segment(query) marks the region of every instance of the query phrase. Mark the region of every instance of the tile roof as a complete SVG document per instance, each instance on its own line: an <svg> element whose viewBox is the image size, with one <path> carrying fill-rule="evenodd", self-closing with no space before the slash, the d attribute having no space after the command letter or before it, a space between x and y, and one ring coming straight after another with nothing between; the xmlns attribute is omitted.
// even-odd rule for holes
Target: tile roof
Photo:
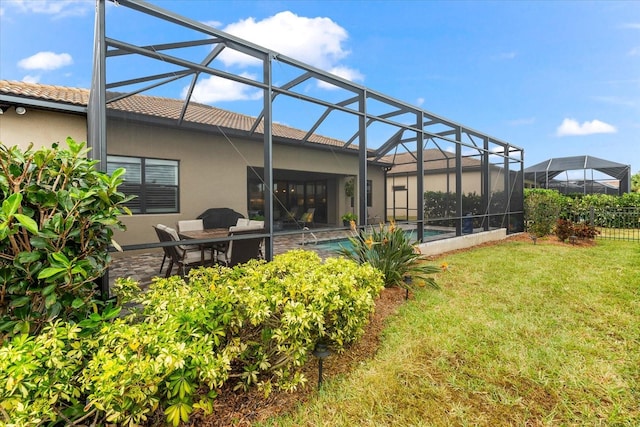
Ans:
<svg viewBox="0 0 640 427"><path fill-rule="evenodd" d="M88 105L89 93L88 89L73 88L61 86L47 85L29 83L14 81L0 80L0 94L7 94L27 98L40 99L76 105Z"/></svg>
<svg viewBox="0 0 640 427"><path fill-rule="evenodd" d="M456 154L439 150L440 149L426 149L423 151L424 167L425 171L435 172L450 169L454 169L456 164ZM415 153L404 152L393 155L388 155L381 158L381 161L393 165L388 174L397 174L416 173L416 164ZM462 157L462 168L475 168L480 167L481 161L475 158Z"/></svg>
<svg viewBox="0 0 640 427"><path fill-rule="evenodd" d="M29 99L49 101L78 106L87 106L89 101L89 89L12 81L0 80L0 95L10 95ZM114 110L163 118L174 120L178 120L183 106L184 100L136 94L107 104L108 108ZM191 123L214 126L241 131L249 131L257 118L206 105L192 102L188 106L184 120ZM273 122L272 131L274 136L299 141L303 140L307 132L302 130L279 124ZM343 147L345 142L340 140L320 135L312 134L307 141L327 146ZM256 129L257 133L261 134L263 127L261 123ZM348 148L356 151L357 145L351 144Z"/></svg>

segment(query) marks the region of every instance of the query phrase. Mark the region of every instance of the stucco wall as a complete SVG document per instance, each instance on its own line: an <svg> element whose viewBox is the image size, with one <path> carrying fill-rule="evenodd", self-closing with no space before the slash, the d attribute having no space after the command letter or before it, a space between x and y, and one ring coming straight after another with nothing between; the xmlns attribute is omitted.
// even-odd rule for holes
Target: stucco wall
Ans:
<svg viewBox="0 0 640 427"><path fill-rule="evenodd" d="M115 237L119 244L155 243L157 238L151 226L158 223L174 226L178 220L194 218L208 208L217 207L231 208L247 216L247 166L263 168L263 147L261 142L249 141L232 137L227 138L202 132L181 130L120 121L111 119L107 125L108 155L141 156L180 160L180 214L152 214L128 216L121 218L127 227L127 233L116 233ZM273 168L340 175L358 173L358 159L356 155L347 155L336 152L273 144ZM340 190L340 180L333 180L333 187L328 187L328 219L331 224L338 225L342 212ZM367 178L374 181L373 186L375 206L370 209L383 212L384 200L384 174L379 168L372 168Z"/></svg>
<svg viewBox="0 0 640 427"><path fill-rule="evenodd" d="M202 132L180 130L168 127L156 126L118 119L110 118L107 123L108 154L180 160L180 212L176 214L154 214L123 216L122 220L127 227L127 232L116 232L114 237L119 244L124 245L156 242L157 238L151 226L160 223L174 226L178 220L194 218L209 207L229 207L247 216L247 166L263 167L263 143L230 137L230 141L225 137ZM18 116L12 108L0 116L0 141L9 146L17 145L25 149L31 141L35 147L48 146L55 142L64 142L68 136L80 141L87 141L87 125L85 116L27 108L26 115ZM274 144L273 151L273 168L336 175L329 182L327 206L329 224L340 225L340 216L349 209L343 193L342 175L358 175L358 157L336 152ZM380 168L371 167L367 178L373 180L373 207L368 210L381 216L384 209L384 176Z"/></svg>
<svg viewBox="0 0 640 427"><path fill-rule="evenodd" d="M46 146L50 147L52 143L59 142L65 147L64 141L70 137L79 142L87 141L87 131L86 118L81 115L53 112L31 108L27 108L27 112L23 115L17 115L14 108L9 108L4 114L0 115L0 141L7 146L18 146L24 149L33 141L35 148Z"/></svg>

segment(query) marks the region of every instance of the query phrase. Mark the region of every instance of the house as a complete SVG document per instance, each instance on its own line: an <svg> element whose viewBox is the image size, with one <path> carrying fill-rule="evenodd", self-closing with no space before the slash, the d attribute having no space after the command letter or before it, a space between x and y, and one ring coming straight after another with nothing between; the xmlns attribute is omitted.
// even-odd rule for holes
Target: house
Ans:
<svg viewBox="0 0 640 427"><path fill-rule="evenodd" d="M122 189L125 193L139 196L130 205L134 215L121 218L128 231L116 233L115 238L121 245L149 243L157 240L151 225L160 223L175 224L178 220L195 218L209 208L222 207L233 209L247 217L261 214L267 189L262 180L264 157L261 128L251 131L255 118L206 105L190 102L180 128L175 127L184 104L183 100L136 94L107 104L108 171L123 166L127 171ZM299 213L315 208L314 223L333 227L341 224L340 216L350 209L350 199L344 195L345 182L358 175L359 165L358 148L342 141L273 123L273 187L274 225L295 207ZM86 141L88 136L87 113L89 89L0 80L0 142L9 146L47 146L71 137L78 141ZM384 212L385 174L386 165L383 161L369 162L367 173L367 199L373 212Z"/></svg>
<svg viewBox="0 0 640 427"><path fill-rule="evenodd" d="M388 155L381 158L383 162L392 165L387 171L386 188L387 193L386 216L399 219L410 219L416 217L417 203L415 195L417 191L417 161L415 152L406 152L401 154ZM486 168L488 173L485 172L483 157L479 154L474 156L469 155L461 157L460 172L460 190L463 195L482 195L487 193L487 199L491 199L492 195L503 193L505 186L505 168L500 164L489 163ZM424 173L422 183L424 192L434 192L455 195L457 191L457 169L456 154L437 148L431 148L423 150ZM510 179L517 178L517 174L510 172ZM485 181L484 176L488 176L488 182Z"/></svg>

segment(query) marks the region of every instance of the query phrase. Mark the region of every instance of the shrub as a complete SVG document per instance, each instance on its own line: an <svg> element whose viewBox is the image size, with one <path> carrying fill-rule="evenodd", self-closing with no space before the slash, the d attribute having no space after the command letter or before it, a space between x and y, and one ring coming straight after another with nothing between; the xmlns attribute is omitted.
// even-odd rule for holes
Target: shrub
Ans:
<svg viewBox="0 0 640 427"><path fill-rule="evenodd" d="M569 237L574 235L574 227L573 223L569 220L563 219L558 219L554 228L554 232L557 237L560 241L565 242Z"/></svg>
<svg viewBox="0 0 640 427"><path fill-rule="evenodd" d="M594 239L601 232L595 228L595 227L584 222L582 222L574 225L574 233L578 238L583 239Z"/></svg>
<svg viewBox="0 0 640 427"><path fill-rule="evenodd" d="M407 275L421 280L416 285L422 285L426 284L434 288L439 288L431 275L440 271L438 267L427 264L421 260L421 256L403 230L393 223L389 225L381 224L377 227L372 227L355 232L355 224L351 225L353 236L349 237L351 247L340 246L338 253L361 264L367 263L381 271L384 277L385 287L393 286L408 287L413 286L413 280L409 283L404 280Z"/></svg>
<svg viewBox="0 0 640 427"><path fill-rule="evenodd" d="M85 424L140 425L162 411L167 421L175 426L188 420L194 411L212 412L216 395L227 383L238 388L257 386L267 394L274 388L288 390L306 384L301 369L319 340L339 351L360 337L374 307L374 301L383 286L381 273L372 267L344 259L328 259L323 264L316 253L299 250L274 257L272 262L254 261L231 268L223 267L191 270L187 283L178 276L154 280L148 291L135 298L136 282L118 279L115 291L122 303L132 303L129 315L117 317L118 309L93 314L75 326L59 321L45 328L37 337L17 336L0 348L0 394L0 420L26 426L46 424Z"/></svg>
<svg viewBox="0 0 640 427"><path fill-rule="evenodd" d="M527 225L527 231L531 234L537 237L542 237L550 234L560 214L563 204L563 196L554 190L540 189L525 189L525 199L524 203L525 213L525 222Z"/></svg>
<svg viewBox="0 0 640 427"><path fill-rule="evenodd" d="M95 170L96 161L87 159L86 145L67 138L68 150L58 149L58 143L52 147L33 150L31 145L26 151L0 144L0 190L3 200L0 216L0 295L4 302L0 306L0 341L17 333L37 333L47 321L60 317L64 319L82 319L90 312L96 300L94 281L102 276L110 261L108 246L112 241L113 229L125 229L117 216L129 210L122 204L129 199L117 190L124 170L119 169L110 176Z"/></svg>

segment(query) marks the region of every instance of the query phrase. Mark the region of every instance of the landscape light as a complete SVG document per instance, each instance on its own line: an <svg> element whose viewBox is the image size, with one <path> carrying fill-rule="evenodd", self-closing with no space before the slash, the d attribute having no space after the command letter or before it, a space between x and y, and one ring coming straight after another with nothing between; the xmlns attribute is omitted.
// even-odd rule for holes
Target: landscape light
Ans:
<svg viewBox="0 0 640 427"><path fill-rule="evenodd" d="M323 364L323 360L328 357L330 353L326 344L322 342L317 342L312 354L318 358L318 389L320 389L322 382Z"/></svg>

